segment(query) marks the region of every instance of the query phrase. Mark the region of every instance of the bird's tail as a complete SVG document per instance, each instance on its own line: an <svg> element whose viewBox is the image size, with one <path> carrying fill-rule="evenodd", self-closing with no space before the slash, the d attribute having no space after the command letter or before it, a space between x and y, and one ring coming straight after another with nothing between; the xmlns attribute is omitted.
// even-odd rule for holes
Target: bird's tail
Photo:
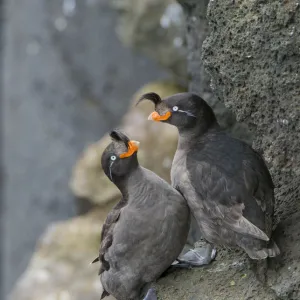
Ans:
<svg viewBox="0 0 300 300"><path fill-rule="evenodd" d="M251 251L251 253L247 252L249 256L252 260L251 261L252 266L259 281L260 281L265 284L267 274L268 264L267 257L275 257L279 255L280 254L280 250L274 240L271 240L269 243L267 248L265 248L255 251Z"/></svg>
<svg viewBox="0 0 300 300"><path fill-rule="evenodd" d="M268 249L267 247L268 253L268 257L275 257L279 255L280 254L280 250L275 241L271 239L268 245Z"/></svg>
<svg viewBox="0 0 300 300"><path fill-rule="evenodd" d="M111 295L104 289L101 296L100 300L101 300L107 296Z"/></svg>
<svg viewBox="0 0 300 300"><path fill-rule="evenodd" d="M251 259L256 260L260 260L265 259L268 257L274 257L279 255L280 253L280 251L277 245L274 240L270 240L267 247L258 250L254 249L244 249Z"/></svg>

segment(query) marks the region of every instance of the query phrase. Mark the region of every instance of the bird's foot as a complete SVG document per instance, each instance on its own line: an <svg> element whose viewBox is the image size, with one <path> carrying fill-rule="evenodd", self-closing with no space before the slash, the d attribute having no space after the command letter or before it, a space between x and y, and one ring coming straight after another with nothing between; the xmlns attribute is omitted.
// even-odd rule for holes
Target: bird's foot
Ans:
<svg viewBox="0 0 300 300"><path fill-rule="evenodd" d="M181 257L177 259L177 263L173 262L172 266L179 268L189 268L198 267L209 264L215 259L217 251L216 250L211 244L206 243L206 247L196 247L192 249L185 254Z"/></svg>
<svg viewBox="0 0 300 300"><path fill-rule="evenodd" d="M191 269L194 267L201 267L201 266L210 264L215 258L217 253L216 248L215 248L210 244L204 241L200 241L196 243L196 247L193 249L191 249L183 255L175 260L171 265L160 277L164 277L178 269Z"/></svg>
<svg viewBox="0 0 300 300"><path fill-rule="evenodd" d="M152 288L150 288L147 293L144 299L142 300L157 300L157 298L155 290Z"/></svg>

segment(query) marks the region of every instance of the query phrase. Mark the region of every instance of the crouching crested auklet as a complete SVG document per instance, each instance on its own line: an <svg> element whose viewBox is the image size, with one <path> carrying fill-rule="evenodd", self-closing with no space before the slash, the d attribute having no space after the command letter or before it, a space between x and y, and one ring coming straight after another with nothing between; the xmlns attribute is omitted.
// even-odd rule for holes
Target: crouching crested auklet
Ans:
<svg viewBox="0 0 300 300"><path fill-rule="evenodd" d="M212 108L200 97L191 93L181 93L162 99L156 93L149 93L142 96L138 103L146 99L152 101L155 105L155 110L147 119L168 123L177 127L179 132L178 147L172 165L171 172L172 184L185 198L204 238L212 245L218 245L237 246L243 249L248 254L250 258L259 260L278 255L280 251L274 241L270 240L272 229L272 222L274 202L274 187L270 174L262 157L247 144L226 134L219 126ZM186 255L187 261L196 265L202 264L191 252L190 257ZM206 264L210 259L211 254L207 253Z"/></svg>
<svg viewBox="0 0 300 300"><path fill-rule="evenodd" d="M99 272L102 285L104 290L101 299L110 294L118 300L157 300L155 291L148 286L158 278L177 258L184 246L187 236L190 222L189 209L185 200L178 191L161 178L149 170L140 166L137 157L139 143L131 140L121 132L115 130L110 133L112 141L102 154L102 164L104 172L113 183L118 187L122 194L122 199L112 210L108 215L102 230L99 256L95 261L99 260L102 264Z"/></svg>

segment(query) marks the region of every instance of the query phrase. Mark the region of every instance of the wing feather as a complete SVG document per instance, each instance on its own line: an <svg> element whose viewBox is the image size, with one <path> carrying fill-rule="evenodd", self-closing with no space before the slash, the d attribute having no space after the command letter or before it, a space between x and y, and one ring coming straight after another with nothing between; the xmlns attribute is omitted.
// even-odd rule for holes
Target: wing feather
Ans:
<svg viewBox="0 0 300 300"><path fill-rule="evenodd" d="M233 176L229 176L215 165L206 162L192 161L190 158L189 169L189 176L197 194L202 200L204 209L215 222L232 230L239 233L263 240L268 241L269 239L266 233L251 222L242 214L245 207L245 203L249 203L249 201L256 201L255 197L247 189L241 182L237 182ZM263 211L263 206L259 208Z"/></svg>
<svg viewBox="0 0 300 300"><path fill-rule="evenodd" d="M101 233L101 241L98 259L95 259L94 262L96 261L100 261L101 262L101 266L99 270L99 275L110 267L108 262L105 259L105 254L109 248L112 244L113 240L113 230L115 226L115 225L119 219L121 212L121 210L127 203L126 199L122 198L109 213L103 225Z"/></svg>

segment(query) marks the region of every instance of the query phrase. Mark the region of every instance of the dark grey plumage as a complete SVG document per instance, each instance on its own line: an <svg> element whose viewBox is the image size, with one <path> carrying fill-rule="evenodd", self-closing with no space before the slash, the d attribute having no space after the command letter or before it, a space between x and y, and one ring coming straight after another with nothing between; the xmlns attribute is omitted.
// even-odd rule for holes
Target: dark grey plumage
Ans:
<svg viewBox="0 0 300 300"><path fill-rule="evenodd" d="M157 279L173 262L177 258L185 244L189 227L189 209L183 197L165 181L152 172L140 166L137 159L137 150L125 158L118 157L128 150L128 144L132 143L126 136L121 133L114 131L111 135L113 139L112 143L107 147L102 156L102 165L105 173L120 190L122 194L122 199L109 214L103 227L99 259L102 263L100 271L100 277L104 290L104 295L111 294L118 300L140 300L146 294L145 300L156 300L155 292L151 289L147 291L149 284Z"/></svg>
<svg viewBox="0 0 300 300"><path fill-rule="evenodd" d="M172 185L184 195L205 239L213 244L220 244L230 246L238 246L244 249L251 259L263 259L269 256L275 256L279 254L279 249L273 241L269 242L272 231L272 220L274 204L274 187L270 174L262 157L247 144L228 135L221 129L211 108L203 99L193 93L180 93L162 100L164 110L157 110L148 117L153 120L168 123L177 127L179 131L179 138L178 145L171 169Z"/></svg>

